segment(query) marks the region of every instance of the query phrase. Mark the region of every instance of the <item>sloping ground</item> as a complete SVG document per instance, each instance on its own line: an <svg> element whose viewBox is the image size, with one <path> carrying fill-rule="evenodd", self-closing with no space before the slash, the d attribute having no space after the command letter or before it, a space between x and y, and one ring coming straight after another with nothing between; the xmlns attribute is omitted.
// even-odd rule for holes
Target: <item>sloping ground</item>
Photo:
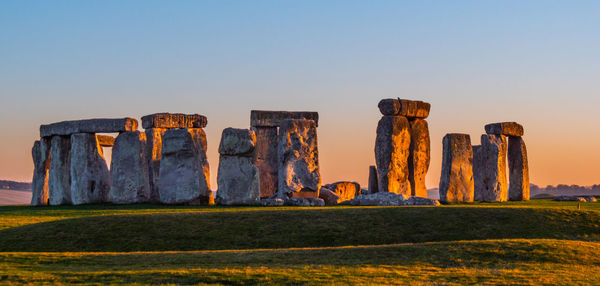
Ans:
<svg viewBox="0 0 600 286"><path fill-rule="evenodd" d="M27 191L6 190L0 189L0 205L29 205L31 201L31 199L32 193Z"/></svg>

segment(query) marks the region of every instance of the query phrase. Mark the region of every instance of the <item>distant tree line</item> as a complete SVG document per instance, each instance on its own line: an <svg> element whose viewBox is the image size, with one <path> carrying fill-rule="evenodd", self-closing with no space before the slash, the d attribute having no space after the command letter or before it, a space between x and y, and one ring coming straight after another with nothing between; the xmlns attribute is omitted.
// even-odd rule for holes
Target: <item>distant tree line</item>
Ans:
<svg viewBox="0 0 600 286"><path fill-rule="evenodd" d="M570 193L568 192L577 193L587 193L589 192L600 193L600 184L596 184L591 186L585 186L573 185L559 184L555 186L551 185L547 185L547 186L543 188L539 186L534 184L530 184L530 190L533 192L561 192Z"/></svg>
<svg viewBox="0 0 600 286"><path fill-rule="evenodd" d="M32 184L27 182L19 182L4 180L0 180L0 189L14 190L18 190L31 191L32 189Z"/></svg>

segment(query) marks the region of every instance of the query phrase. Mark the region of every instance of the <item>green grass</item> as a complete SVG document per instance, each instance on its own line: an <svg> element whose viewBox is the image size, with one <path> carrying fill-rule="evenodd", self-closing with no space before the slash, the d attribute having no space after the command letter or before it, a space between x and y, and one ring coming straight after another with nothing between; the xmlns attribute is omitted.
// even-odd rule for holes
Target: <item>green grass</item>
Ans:
<svg viewBox="0 0 600 286"><path fill-rule="evenodd" d="M244 207L238 208L138 205L130 206L98 205L32 208L26 207L0 207L0 284L206 284L427 284L431 282L445 284L600 284L600 203L581 204L578 211L577 202L553 202L546 199L526 202L454 204L437 207L383 207L269 208Z"/></svg>

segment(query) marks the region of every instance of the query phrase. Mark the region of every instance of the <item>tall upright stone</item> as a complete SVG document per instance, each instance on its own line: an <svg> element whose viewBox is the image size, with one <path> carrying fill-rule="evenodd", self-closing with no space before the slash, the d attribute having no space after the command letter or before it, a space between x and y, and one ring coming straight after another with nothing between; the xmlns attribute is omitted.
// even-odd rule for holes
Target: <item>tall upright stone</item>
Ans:
<svg viewBox="0 0 600 286"><path fill-rule="evenodd" d="M254 127L257 139L255 151L255 163L259 170L260 182L260 194L261 198L267 198L273 196L277 192L278 184L278 159L277 155L278 137L278 127Z"/></svg>
<svg viewBox="0 0 600 286"><path fill-rule="evenodd" d="M318 198L321 185L321 180L318 157L318 150L316 126L316 122L312 120L299 119L295 120L286 119L281 121L279 133L278 153L279 163L278 177L279 175L278 194L281 197L295 197Z"/></svg>
<svg viewBox="0 0 600 286"><path fill-rule="evenodd" d="M145 157L146 134L139 131L133 131L131 132L124 132L118 135L114 143L110 170L111 176L111 185L109 195L110 202L117 204L127 204L147 202L150 198L150 193L148 161Z"/></svg>
<svg viewBox="0 0 600 286"><path fill-rule="evenodd" d="M162 149L158 184L159 198L160 202L166 204L208 204L213 201L209 183L209 166L206 157L206 151L207 147L206 136L203 129L199 128L184 128L182 129L171 129L165 132L162 138Z"/></svg>
<svg viewBox="0 0 600 286"><path fill-rule="evenodd" d="M71 138L67 136L51 136L50 159L50 163L48 184L49 190L49 205L59 205L70 204L72 203L71 194L71 175L70 171L71 165Z"/></svg>
<svg viewBox="0 0 600 286"><path fill-rule="evenodd" d="M473 171L478 173L478 179L482 181L477 183L478 188L475 192L479 193L477 197L486 202L498 202L507 201L508 197L507 186L506 165L507 147L507 140L505 136L492 134L483 134L481 137L481 148L479 151L478 159L482 161L475 166L479 167Z"/></svg>
<svg viewBox="0 0 600 286"><path fill-rule="evenodd" d="M508 192L509 196L509 200L518 201L530 199L530 193L529 172L526 146L522 137L517 137L509 136L508 141L508 153L509 179L510 183Z"/></svg>
<svg viewBox="0 0 600 286"><path fill-rule="evenodd" d="M408 161L409 181L411 185L412 194L413 196L427 198L427 189L425 179L430 163L430 139L428 125L427 121L422 119L409 120L410 130L410 136L411 140L410 147L410 151Z"/></svg>
<svg viewBox="0 0 600 286"><path fill-rule="evenodd" d="M441 175L439 188L440 200L448 202L472 202L474 198L473 163L473 153L469 134L447 134L443 139L443 157Z"/></svg>
<svg viewBox="0 0 600 286"><path fill-rule="evenodd" d="M377 193L379 190L378 184L378 180L377 167L375 166L370 166L369 169L369 173L368 190L369 194Z"/></svg>
<svg viewBox="0 0 600 286"><path fill-rule="evenodd" d="M111 184L111 179L109 169L103 156L101 148L95 134L91 133L76 133L71 136L71 147L70 151L71 159L70 169L71 183L71 197L73 205L107 202Z"/></svg>
<svg viewBox="0 0 600 286"><path fill-rule="evenodd" d="M405 117L399 116L383 116L378 124L375 146L375 156L378 174L378 182L379 192L391 192L407 196L411 196L411 186L408 179L408 161L410 144L411 140L408 121Z"/></svg>
<svg viewBox="0 0 600 286"><path fill-rule="evenodd" d="M49 196L49 189L48 185L50 162L50 143L48 138L42 138L41 140L35 141L32 151L32 155L34 164L34 172L32 182L32 195L31 206L39 206L48 204Z"/></svg>
<svg viewBox="0 0 600 286"><path fill-rule="evenodd" d="M160 166L162 147L162 138L167 129L163 128L149 128L145 129L146 139L145 152L144 156L147 161L149 182L150 190L150 194L149 201L154 203L158 203L159 201L158 182Z"/></svg>

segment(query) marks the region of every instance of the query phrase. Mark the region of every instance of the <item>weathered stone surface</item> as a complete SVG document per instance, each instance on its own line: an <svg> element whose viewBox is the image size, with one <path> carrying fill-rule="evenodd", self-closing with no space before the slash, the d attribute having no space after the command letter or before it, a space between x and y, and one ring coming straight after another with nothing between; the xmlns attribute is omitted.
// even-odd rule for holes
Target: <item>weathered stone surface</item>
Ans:
<svg viewBox="0 0 600 286"><path fill-rule="evenodd" d="M306 197L318 198L321 185L321 180L318 157L318 150L316 126L315 122L311 120L282 120L279 132L278 156L279 164L278 177L279 175L278 193L279 197L295 197L299 196Z"/></svg>
<svg viewBox="0 0 600 286"><path fill-rule="evenodd" d="M319 194L319 198L323 199L326 205L336 205L343 201L340 196L329 189L325 187L321 187Z"/></svg>
<svg viewBox="0 0 600 286"><path fill-rule="evenodd" d="M97 135L98 141L100 146L103 147L110 147L114 146L115 138L111 136L103 135Z"/></svg>
<svg viewBox="0 0 600 286"><path fill-rule="evenodd" d="M318 113L316 112L299 111L295 112L287 111L271 111L251 110L251 127L278 127L281 125L281 121L288 119L300 119L313 120L318 127Z"/></svg>
<svg viewBox="0 0 600 286"><path fill-rule="evenodd" d="M147 161L149 179L150 193L149 202L159 203L158 182L161 156L162 148L162 137L167 129L161 128L150 128L145 130L146 138L145 152L144 156Z"/></svg>
<svg viewBox="0 0 600 286"><path fill-rule="evenodd" d="M109 194L109 201L116 204L127 204L147 202L150 198L150 193L148 160L145 158L146 140L145 134L138 131L124 132L117 136L112 152L111 169L110 167L111 179L111 186Z"/></svg>
<svg viewBox="0 0 600 286"><path fill-rule="evenodd" d="M71 135L71 147L70 151L71 161L70 168L71 186L71 197L73 205L107 202L111 184L110 172L102 154L102 150L95 135L88 133L78 133Z"/></svg>
<svg viewBox="0 0 600 286"><path fill-rule="evenodd" d="M66 136L77 133L113 133L137 130L138 126L137 120L132 118L119 118L117 119L92 119L84 120L66 121L40 126L40 136L45 137L59 135Z"/></svg>
<svg viewBox="0 0 600 286"><path fill-rule="evenodd" d="M324 187L338 195L342 201L350 200L361 194L361 188L359 183L355 182L349 182L341 181L343 182L338 182L331 184L325 185Z"/></svg>
<svg viewBox="0 0 600 286"><path fill-rule="evenodd" d="M49 205L57 205L70 204L72 203L71 196L71 187L70 160L71 141L70 137L62 136L53 136L51 139L49 176L48 182L49 190Z"/></svg>
<svg viewBox="0 0 600 286"><path fill-rule="evenodd" d="M378 182L377 166L370 166L369 169L369 174L368 189L368 193L371 194L375 193L379 191Z"/></svg>
<svg viewBox="0 0 600 286"><path fill-rule="evenodd" d="M485 130L487 134L514 136L518 137L523 136L524 132L523 126L515 122L502 122L500 123L496 123L485 125Z"/></svg>
<svg viewBox="0 0 600 286"><path fill-rule="evenodd" d="M526 146L522 137L511 137L508 138L508 154L509 176L509 191L508 189L509 200L515 201L528 200L530 199L530 193L529 172Z"/></svg>
<svg viewBox="0 0 600 286"><path fill-rule="evenodd" d="M218 152L222 155L249 156L253 156L253 152L256 144L256 134L254 130L244 129L227 128L223 130Z"/></svg>
<svg viewBox="0 0 600 286"><path fill-rule="evenodd" d="M267 207L274 207L283 206L285 202L283 199L279 198L264 198L260 200L261 205Z"/></svg>
<svg viewBox="0 0 600 286"><path fill-rule="evenodd" d="M218 183L218 189L216 195L216 203L222 205L255 205L260 203L259 176L258 168L253 163L250 157L233 156L221 155L219 163L217 179Z"/></svg>
<svg viewBox="0 0 600 286"><path fill-rule="evenodd" d="M166 113L158 113L147 115L142 117L142 125L144 129L155 128L164 128L168 129L175 128L203 128L207 126L207 119L205 116L197 114Z"/></svg>
<svg viewBox="0 0 600 286"><path fill-rule="evenodd" d="M475 164L477 168L472 171L478 173L477 178L480 181L476 184L479 188L474 192L478 193L477 197L482 201L490 202L503 201L507 201L508 197L507 186L506 165L507 147L507 141L506 136L489 134L483 134L481 137L481 146L478 151L478 158L479 162Z"/></svg>
<svg viewBox="0 0 600 286"><path fill-rule="evenodd" d="M375 156L378 174L378 182L379 192L391 192L411 196L411 187L408 178L408 165L409 149L411 140L410 136L408 120L404 117L400 116L383 116L378 124L375 146Z"/></svg>
<svg viewBox="0 0 600 286"><path fill-rule="evenodd" d="M288 206L292 206L311 207L320 207L325 206L325 203L323 199L317 198L297 198L296 197L292 198L286 199L284 204Z"/></svg>
<svg viewBox="0 0 600 286"><path fill-rule="evenodd" d="M441 175L439 188L440 200L448 202L472 202L474 198L473 163L473 153L471 145L470 136L466 134L447 134L443 139L443 158Z"/></svg>
<svg viewBox="0 0 600 286"><path fill-rule="evenodd" d="M256 142L254 154L255 158L255 165L259 168L260 186L260 194L261 198L267 198L272 196L277 193L278 183L278 156L277 152L278 140L278 127L256 127L255 130L257 140Z"/></svg>
<svg viewBox="0 0 600 286"><path fill-rule="evenodd" d="M206 204L211 202L212 196L209 185L208 166L206 159L206 136L203 130L199 129L172 129L165 132L162 138L162 149L158 182L159 202L166 204Z"/></svg>
<svg viewBox="0 0 600 286"><path fill-rule="evenodd" d="M421 118L423 119L428 117L430 110L430 104L422 101L417 101L402 99L384 99L379 102L378 106L382 114L386 116L402 116L410 118Z"/></svg>
<svg viewBox="0 0 600 286"><path fill-rule="evenodd" d="M48 204L49 196L49 188L48 184L50 161L50 140L46 138L42 138L41 140L35 141L32 151L32 156L34 164L34 170L32 182L32 195L31 206L39 206Z"/></svg>
<svg viewBox="0 0 600 286"><path fill-rule="evenodd" d="M411 193L413 196L427 198L427 188L425 183L425 179L430 163L430 139L428 125L427 121L422 119L417 119L409 121L411 142L410 145L410 151L408 161L408 172L409 170L408 178L411 185Z"/></svg>
<svg viewBox="0 0 600 286"><path fill-rule="evenodd" d="M405 199L402 194L397 194L389 192L379 192L372 194L364 195L360 195L351 200L350 203L351 205L360 206L396 206L403 205Z"/></svg>
<svg viewBox="0 0 600 286"><path fill-rule="evenodd" d="M409 198L403 202L403 205L422 205L439 206L440 204L440 202L438 200L420 197L414 197L414 196Z"/></svg>

